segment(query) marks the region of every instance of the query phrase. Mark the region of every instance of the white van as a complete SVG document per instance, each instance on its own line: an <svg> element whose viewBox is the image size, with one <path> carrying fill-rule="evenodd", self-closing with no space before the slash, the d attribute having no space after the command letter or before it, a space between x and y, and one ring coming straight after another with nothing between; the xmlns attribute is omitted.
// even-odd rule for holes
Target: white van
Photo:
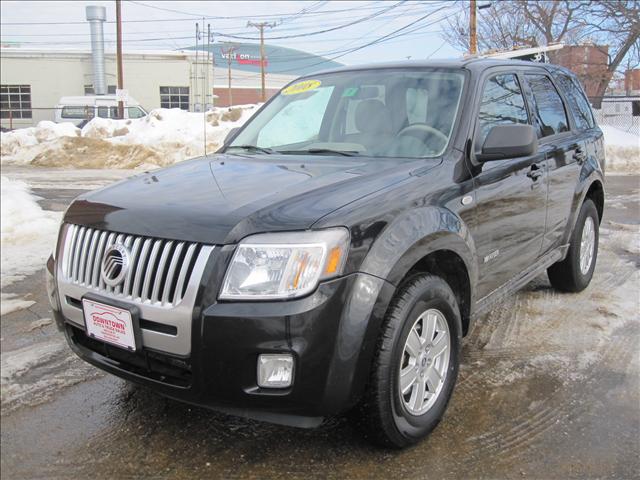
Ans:
<svg viewBox="0 0 640 480"><path fill-rule="evenodd" d="M62 97L55 109L55 122L70 122L78 125L95 117L106 118L118 118L118 102L115 95L89 95L85 96L74 96ZM129 97L124 107L124 119L132 119L144 117L147 113L134 98Z"/></svg>

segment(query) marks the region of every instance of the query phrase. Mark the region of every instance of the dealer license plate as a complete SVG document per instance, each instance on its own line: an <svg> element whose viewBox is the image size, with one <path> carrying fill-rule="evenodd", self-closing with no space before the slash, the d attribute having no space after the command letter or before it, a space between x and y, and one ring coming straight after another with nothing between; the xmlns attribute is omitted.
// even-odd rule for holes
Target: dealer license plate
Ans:
<svg viewBox="0 0 640 480"><path fill-rule="evenodd" d="M91 337L131 351L135 351L136 347L133 323L131 312L128 310L101 303L85 298L82 301L87 335Z"/></svg>

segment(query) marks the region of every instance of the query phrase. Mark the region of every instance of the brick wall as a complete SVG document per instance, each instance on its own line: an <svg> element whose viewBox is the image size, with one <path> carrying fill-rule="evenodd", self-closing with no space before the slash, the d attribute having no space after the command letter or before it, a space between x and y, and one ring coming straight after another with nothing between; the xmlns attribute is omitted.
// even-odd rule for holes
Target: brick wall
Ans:
<svg viewBox="0 0 640 480"><path fill-rule="evenodd" d="M576 46L566 46L559 50L550 53L551 61L567 68L578 76L585 88L588 97L595 96L597 85L602 78L607 76L608 56L608 46L594 45L580 45Z"/></svg>
<svg viewBox="0 0 640 480"><path fill-rule="evenodd" d="M259 103L261 100L261 88L233 88L231 93L233 105L237 105ZM218 96L215 101L215 105L221 107L230 106L228 90L227 88L214 88L214 94ZM266 89L266 94L267 100L279 91L276 89Z"/></svg>
<svg viewBox="0 0 640 480"><path fill-rule="evenodd" d="M640 91L640 68L625 71L625 82L624 80L626 95L630 95Z"/></svg>

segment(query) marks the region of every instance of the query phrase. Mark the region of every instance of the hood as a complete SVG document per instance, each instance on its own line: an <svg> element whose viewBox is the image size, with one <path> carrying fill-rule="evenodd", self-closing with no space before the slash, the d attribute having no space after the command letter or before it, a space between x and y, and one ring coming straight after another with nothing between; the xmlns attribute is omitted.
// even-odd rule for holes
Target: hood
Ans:
<svg viewBox="0 0 640 480"><path fill-rule="evenodd" d="M235 243L251 233L307 229L320 218L349 203L406 178L411 170L416 168L416 163L398 159L368 159L341 157L274 155L245 156L231 155L219 155L186 161L168 168L138 175L99 190L82 195L71 204L65 216L66 222L123 233L213 244ZM418 163L423 167L425 159Z"/></svg>

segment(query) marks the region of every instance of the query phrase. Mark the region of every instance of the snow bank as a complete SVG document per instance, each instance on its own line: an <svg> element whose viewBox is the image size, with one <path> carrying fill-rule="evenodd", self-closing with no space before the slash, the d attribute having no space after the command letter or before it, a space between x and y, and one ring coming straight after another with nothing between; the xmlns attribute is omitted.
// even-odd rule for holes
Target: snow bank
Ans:
<svg viewBox="0 0 640 480"><path fill-rule="evenodd" d="M257 105L243 105L231 108L217 108L205 113L192 113L177 109L156 109L142 119L116 120L95 118L81 130L69 123L40 122L37 126L1 134L1 160L3 164L29 164L54 167L109 168L134 168L142 166L164 166L204 154L205 127L206 131L207 153L219 149L230 129L243 125L257 109Z"/></svg>
<svg viewBox="0 0 640 480"><path fill-rule="evenodd" d="M1 180L1 213L0 222L1 254L0 281L2 288L43 268L46 260L53 248L61 218L61 213L45 211L37 204L35 197L31 194L27 184L21 181L11 180L3 176ZM4 297L2 303L11 299Z"/></svg>
<svg viewBox="0 0 640 480"><path fill-rule="evenodd" d="M606 169L607 173L640 173L640 137L608 125L601 125L600 127L604 133L605 141Z"/></svg>

